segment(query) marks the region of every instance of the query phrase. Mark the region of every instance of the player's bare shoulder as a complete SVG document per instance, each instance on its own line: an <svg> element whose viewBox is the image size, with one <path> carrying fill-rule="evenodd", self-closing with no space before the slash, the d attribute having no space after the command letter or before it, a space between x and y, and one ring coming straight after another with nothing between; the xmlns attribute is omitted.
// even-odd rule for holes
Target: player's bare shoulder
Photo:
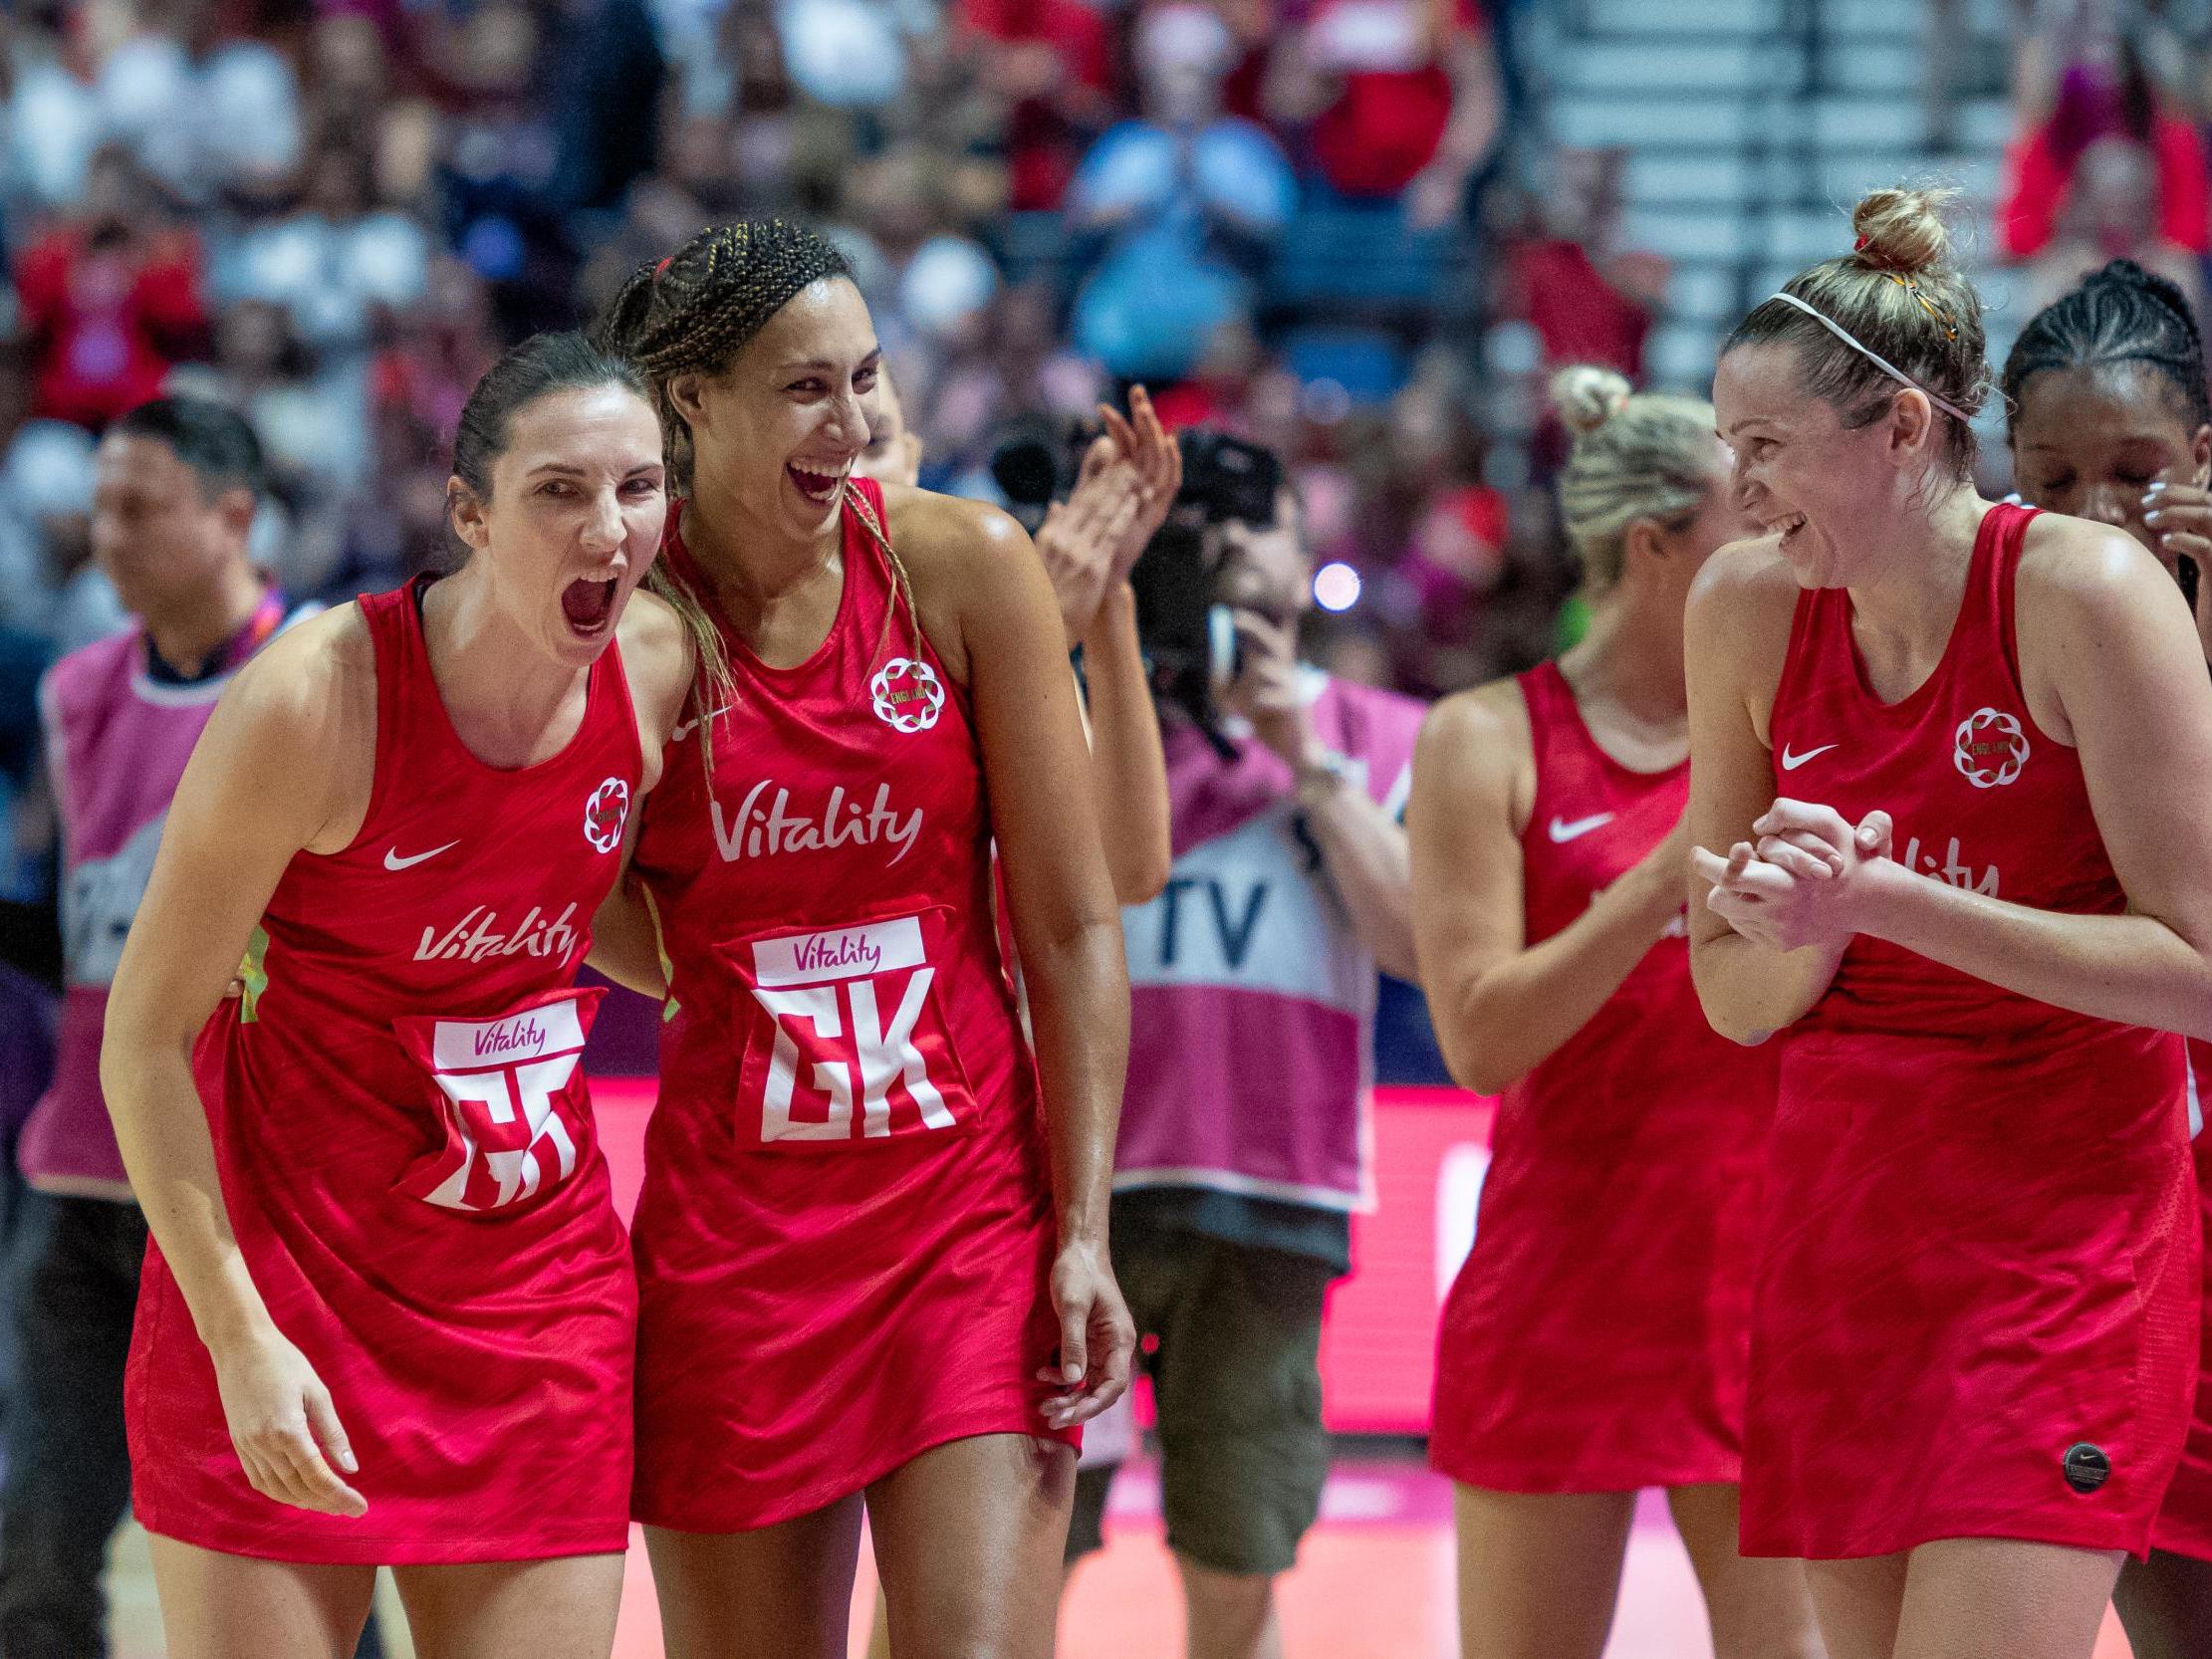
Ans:
<svg viewBox="0 0 2212 1659"><path fill-rule="evenodd" d="M1708 558L1692 584L1687 601L1686 626L1690 635L1732 655L1742 651L1760 657L1786 646L1791 622L1802 590L1792 567L1781 551L1779 533L1723 545Z"/></svg>
<svg viewBox="0 0 2212 1659"><path fill-rule="evenodd" d="M1525 757L1531 749L1531 729L1526 702L1517 679L1506 677L1449 694L1431 707L1423 720L1419 755L1458 753L1484 757Z"/></svg>
<svg viewBox="0 0 2212 1659"><path fill-rule="evenodd" d="M348 842L366 812L373 781L377 707L376 664L373 640L358 603L350 602L298 620L269 642L241 669L220 700L200 745L211 761L266 784L271 803L285 802L315 827L308 849L329 852Z"/></svg>
<svg viewBox="0 0 2212 1659"><path fill-rule="evenodd" d="M691 688L699 649L685 620L666 600L642 587L631 592L617 625L616 637L646 753L648 776L657 773L657 755L679 722Z"/></svg>
<svg viewBox="0 0 2212 1659"><path fill-rule="evenodd" d="M925 632L957 680L967 679L964 621L1000 606L1017 588L1008 582L1017 570L1043 584L1043 568L1025 530L1006 511L985 503L908 487L885 486L885 529L908 574Z"/></svg>
<svg viewBox="0 0 2212 1659"><path fill-rule="evenodd" d="M1433 705L1424 718L1414 757L1415 789L1454 809L1486 801L1503 801L1517 826L1524 821L1534 779L1532 726L1518 680L1508 677L1452 693Z"/></svg>
<svg viewBox="0 0 2212 1659"><path fill-rule="evenodd" d="M2129 594L2158 593L2176 586L2151 554L2132 536L2112 526L2052 513L2040 513L2029 523L2023 536L2016 576L2016 598L2026 604L2040 599L2089 604L2120 602Z"/></svg>
<svg viewBox="0 0 2212 1659"><path fill-rule="evenodd" d="M906 486L884 486L886 528L917 586L974 579L1003 568L1006 561L1022 557L1034 558L1026 531L1006 511L987 503Z"/></svg>

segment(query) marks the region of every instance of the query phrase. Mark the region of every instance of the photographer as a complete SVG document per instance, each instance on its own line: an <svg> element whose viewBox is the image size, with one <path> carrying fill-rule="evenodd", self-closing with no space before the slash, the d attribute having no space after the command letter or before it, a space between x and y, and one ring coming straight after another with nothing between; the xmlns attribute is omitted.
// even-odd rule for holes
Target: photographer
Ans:
<svg viewBox="0 0 2212 1659"><path fill-rule="evenodd" d="M1316 1515L1328 1464L1317 1359L1325 1290L1349 1268L1349 1215L1367 1195L1363 1121L1378 967L1412 976L1407 840L1398 821L1423 708L1409 699L1337 680L1297 658L1296 632L1313 591L1301 507L1271 454L1213 433L1183 434L1184 486L1167 525L1135 572L1139 618L1161 699L1176 863L1159 898L1124 911L1134 1033L1118 1145L1111 1230L1114 1267L1141 1335L1150 1334L1167 1536L1185 1582L1191 1659L1246 1659L1280 1651L1271 1590ZM1094 1526L1103 1491L1080 1492L1075 1532Z"/></svg>

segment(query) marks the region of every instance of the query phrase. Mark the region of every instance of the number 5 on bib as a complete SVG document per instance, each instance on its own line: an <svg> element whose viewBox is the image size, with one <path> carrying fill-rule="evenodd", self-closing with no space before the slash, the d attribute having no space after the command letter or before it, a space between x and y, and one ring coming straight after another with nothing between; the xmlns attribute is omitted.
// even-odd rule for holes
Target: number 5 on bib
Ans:
<svg viewBox="0 0 2212 1659"><path fill-rule="evenodd" d="M472 1212L511 1210L550 1194L575 1174L592 1142L593 1128L582 1055L604 988L570 989L531 1000L495 1018L406 1017L393 1024L403 1046L426 1073L427 1094L442 1134L439 1146L410 1163L399 1184L399 1191L439 1207Z"/></svg>

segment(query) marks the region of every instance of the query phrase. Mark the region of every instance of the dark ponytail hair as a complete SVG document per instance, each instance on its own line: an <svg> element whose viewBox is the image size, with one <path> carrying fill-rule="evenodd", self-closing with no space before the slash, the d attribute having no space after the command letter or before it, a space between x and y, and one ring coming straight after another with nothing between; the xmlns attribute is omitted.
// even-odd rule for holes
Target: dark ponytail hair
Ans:
<svg viewBox="0 0 2212 1659"><path fill-rule="evenodd" d="M2112 261L2066 296L2037 314L2025 327L2007 357L2002 384L2008 405L2008 433L2016 423L2024 386L2042 371L2139 364L2162 376L2177 395L2191 429L2212 423L2212 404L2200 328L2180 288L2125 259Z"/></svg>
<svg viewBox="0 0 2212 1659"><path fill-rule="evenodd" d="M508 447L515 416L540 398L553 393L615 384L650 402L650 394L643 376L630 362L603 350L580 333L564 332L537 335L504 353L476 383L461 411L454 440L451 472L478 501L489 504L492 496L492 471Z"/></svg>

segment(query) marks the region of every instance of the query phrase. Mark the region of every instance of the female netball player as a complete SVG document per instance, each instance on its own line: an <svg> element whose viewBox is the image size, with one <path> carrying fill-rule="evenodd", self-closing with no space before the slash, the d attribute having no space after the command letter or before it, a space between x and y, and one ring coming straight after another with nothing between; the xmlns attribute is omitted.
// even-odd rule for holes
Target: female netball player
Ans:
<svg viewBox="0 0 2212 1659"><path fill-rule="evenodd" d="M2144 544L2193 598L2199 636L2212 657L2212 600L2201 579L2212 552L2212 408L2199 327L2179 288L2129 262L2117 260L2030 321L2009 356L2003 376L2018 489L2035 506L2122 529ZM2149 1557L2124 1563L2114 1597L2136 1659L2181 1659L2212 1652L2212 1350L2200 1357L2194 1424L2152 1532ZM2200 1205L2212 1221L2212 1142L2200 1135L2195 1143ZM2200 1102L2212 1078L2212 1046L2189 1043ZM2212 1340L2212 1318L2200 1327L2200 1343Z"/></svg>
<svg viewBox="0 0 2212 1659"><path fill-rule="evenodd" d="M1970 1653L2085 1659L2123 1553L2143 1551L2184 1439L2200 1290L2181 1040L2212 1034L2212 825L2200 798L2212 765L2212 681L2175 587L2138 544L2110 529L1977 498L1970 419L1985 390L1979 300L1953 267L1930 195L1884 190L1858 205L1856 251L1812 268L1750 314L1725 345L1714 397L1742 505L1770 534L1716 555L1692 592L1688 614L1694 860L1704 883L1690 912L1696 986L1715 1028L1744 1043L1781 1033L1780 1087L1754 1322L1742 1503L1747 1552L1805 1556L1824 1635L1836 1659Z"/></svg>
<svg viewBox="0 0 2212 1659"><path fill-rule="evenodd" d="M111 1001L102 1080L152 1236L125 1390L136 1512L150 1534L170 1652L186 1659L350 1654L380 1562L393 1566L421 1652L605 1657L612 1644L627 1525L634 1289L578 1063L599 993L576 989L594 911L615 877L627 810L650 780L690 678L683 630L663 605L630 603L666 516L659 425L634 370L569 335L512 351L474 388L454 443L451 520L469 555L456 574L326 612L273 643L226 691L185 773ZM243 957L244 994L217 1007Z"/></svg>
<svg viewBox="0 0 2212 1659"><path fill-rule="evenodd" d="M634 1236L641 1291L635 1514L646 1523L671 1655L843 1654L863 1501L887 1591L892 1648L901 1654L1049 1654L1079 1427L1125 1388L1132 1330L1105 1255L1107 1185L1127 1036L1124 973L1115 909L1095 825L1062 623L1037 558L1010 519L976 505L853 477L870 428L880 351L841 255L809 231L752 221L703 232L619 294L603 329L654 381L690 498L672 517L662 564L701 644L694 716L644 817L634 867L661 921L671 1005ZM1034 1069L992 926L991 846L1002 859L1037 1042Z"/></svg>
<svg viewBox="0 0 2212 1659"><path fill-rule="evenodd" d="M1475 1243L1443 1309L1430 1458L1457 1486L1462 1643L1467 1655L1598 1657L1606 1643L1637 1491L1663 1486L1703 1588L1718 1654L1817 1653L1802 1572L1795 1563L1744 1560L1737 1552L1737 1491L1759 1171L1776 1088L1773 1054L1740 1051L1711 1032L1697 1011L1682 920L1689 766L1680 619L1690 581L1714 549L1752 529L1732 502L1711 406L1684 398L1635 394L1611 371L1576 366L1554 379L1553 400L1576 440L1560 484L1561 511L1596 599L1590 633L1556 662L1445 700L1431 714L1415 757L1409 811L1416 944L1438 1039L1460 1083L1502 1095Z"/></svg>

